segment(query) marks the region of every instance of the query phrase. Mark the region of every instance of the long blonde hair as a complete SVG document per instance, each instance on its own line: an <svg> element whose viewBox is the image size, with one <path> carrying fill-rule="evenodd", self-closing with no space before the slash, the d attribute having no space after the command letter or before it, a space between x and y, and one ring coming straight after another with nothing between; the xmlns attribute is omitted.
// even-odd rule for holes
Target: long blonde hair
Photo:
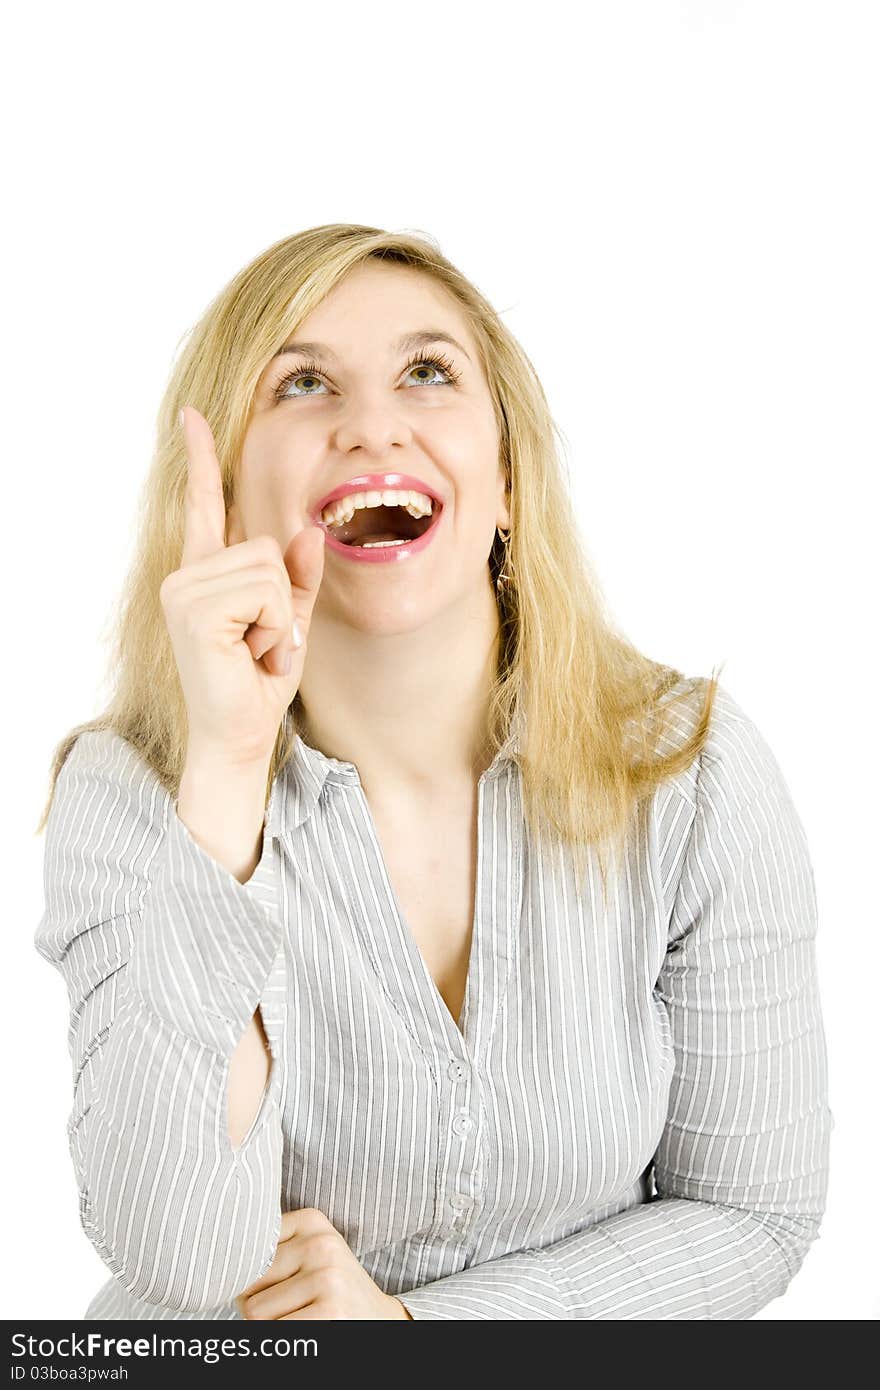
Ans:
<svg viewBox="0 0 880 1390"><path fill-rule="evenodd" d="M499 602L499 662L490 705L487 745L494 757L517 722L522 734L519 754L525 815L533 833L557 835L581 856L595 845L605 884L609 849L616 861L639 805L660 783L688 767L704 745L719 677L693 679L681 699L703 684L702 708L669 752L674 700L664 699L684 674L641 653L615 628L582 545L558 447L559 437L542 387L530 360L487 300L426 235L347 224L328 224L306 230L274 243L237 274L210 304L186 339L160 404L154 456L142 490L136 551L114 615L110 665L111 700L100 715L71 729L54 748L47 802L35 834L45 828L61 768L79 733L110 728L133 745L176 799L187 752L187 712L158 593L163 579L181 564L187 465L177 413L185 402L194 405L209 421L216 444L227 508L259 378L273 354L351 269L372 259L413 268L432 277L455 298L477 342L494 404L509 492L511 533L507 547L496 537L488 561L493 582L503 562L511 581ZM267 802L274 778L291 757L303 726L298 696L280 726L267 781Z"/></svg>

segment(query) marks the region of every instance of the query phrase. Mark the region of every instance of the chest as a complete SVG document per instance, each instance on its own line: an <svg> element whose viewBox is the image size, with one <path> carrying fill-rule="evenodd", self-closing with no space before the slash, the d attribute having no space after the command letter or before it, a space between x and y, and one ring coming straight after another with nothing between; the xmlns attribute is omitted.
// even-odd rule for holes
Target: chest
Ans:
<svg viewBox="0 0 880 1390"><path fill-rule="evenodd" d="M444 805L410 809L409 815L403 809L371 806L374 823L388 874L404 923L416 942L426 966L453 1020L458 1024L466 991L472 939L477 861L477 801L475 788L447 800Z"/></svg>
<svg viewBox="0 0 880 1390"><path fill-rule="evenodd" d="M326 798L326 815L309 819L295 842L280 842L287 933L264 1008L265 1027L282 1066L277 1073L285 1138L283 1193L286 1208L318 1207L365 1261L399 1257L406 1241L421 1260L427 1239L468 1235L470 1221L485 1215L501 1249L532 1244L538 1219L560 1239L577 1229L584 1215L628 1192L655 1152L668 1105L674 1062L665 1004L652 993L654 944L665 938L663 896L657 882L636 884L640 865L629 863L620 893L606 908L599 890L579 890L564 855L530 841L522 822L517 786L483 784L477 864L475 818L464 798L444 815L439 808L383 809L364 788ZM464 1226L449 1224L460 1202L476 1201Z"/></svg>

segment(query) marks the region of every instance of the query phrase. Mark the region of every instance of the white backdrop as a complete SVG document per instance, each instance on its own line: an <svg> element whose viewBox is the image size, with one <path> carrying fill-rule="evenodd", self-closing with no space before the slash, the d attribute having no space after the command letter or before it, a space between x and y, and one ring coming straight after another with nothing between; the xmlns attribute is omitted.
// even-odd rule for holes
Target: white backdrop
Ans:
<svg viewBox="0 0 880 1390"><path fill-rule="evenodd" d="M878 1151L876 989L880 959L876 889L876 485L878 465L878 9L867 0L657 0L529 6L447 0L440 6L154 4L147 10L107 4L18 6L7 22L6 74L0 88L6 143L4 383L7 389L3 571L7 629L3 701L9 760L2 806L6 865L5 1098L3 1316L77 1319L108 1272L81 1230L64 1126L72 1099L64 984L31 944L42 909L43 837L33 833L45 799L50 751L65 730L100 709L105 633L133 544L136 500L149 460L156 407L180 339L223 283L270 242L313 225L340 220L429 232L493 302L534 361L563 434L583 533L616 619L643 650L694 675L727 660L721 680L757 723L778 756L810 840L820 906L819 958L835 1120L830 1196L822 1232L788 1291L761 1319L876 1319L880 1313L875 1155Z"/></svg>

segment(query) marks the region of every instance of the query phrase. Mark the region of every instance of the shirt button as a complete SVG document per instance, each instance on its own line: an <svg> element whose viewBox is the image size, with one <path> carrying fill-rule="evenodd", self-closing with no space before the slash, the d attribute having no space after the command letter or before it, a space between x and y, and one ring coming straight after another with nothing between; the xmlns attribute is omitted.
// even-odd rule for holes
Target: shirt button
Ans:
<svg viewBox="0 0 880 1390"><path fill-rule="evenodd" d="M455 1133L460 1136L465 1136L471 1132L474 1122L471 1116L466 1112L460 1112L453 1118L452 1127Z"/></svg>
<svg viewBox="0 0 880 1390"><path fill-rule="evenodd" d="M471 1210L474 1204L472 1199L465 1194L455 1193L449 1197L449 1203L452 1209L457 1213L466 1214Z"/></svg>
<svg viewBox="0 0 880 1390"><path fill-rule="evenodd" d="M454 1059L448 1064L447 1073L450 1079L457 1081L465 1079L466 1075L465 1069L461 1062Z"/></svg>

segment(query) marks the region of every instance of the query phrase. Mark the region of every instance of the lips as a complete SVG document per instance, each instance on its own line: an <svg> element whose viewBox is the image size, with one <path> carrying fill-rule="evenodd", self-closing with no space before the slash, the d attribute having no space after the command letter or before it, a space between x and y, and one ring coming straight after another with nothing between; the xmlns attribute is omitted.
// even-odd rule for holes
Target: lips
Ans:
<svg viewBox="0 0 880 1390"><path fill-rule="evenodd" d="M384 547L366 547L355 544L347 545L335 537L330 529L322 524L326 548L353 563L384 566L386 570L419 555L432 544L441 526L444 510L441 504L435 508L429 527L420 535L405 542Z"/></svg>
<svg viewBox="0 0 880 1390"><path fill-rule="evenodd" d="M443 500L434 488L415 476L393 472L377 474L365 474L356 476L342 483L322 498L313 508L310 514L316 524L321 525L321 515L325 507L342 497L359 492L393 490L422 492L429 496L442 507Z"/></svg>

